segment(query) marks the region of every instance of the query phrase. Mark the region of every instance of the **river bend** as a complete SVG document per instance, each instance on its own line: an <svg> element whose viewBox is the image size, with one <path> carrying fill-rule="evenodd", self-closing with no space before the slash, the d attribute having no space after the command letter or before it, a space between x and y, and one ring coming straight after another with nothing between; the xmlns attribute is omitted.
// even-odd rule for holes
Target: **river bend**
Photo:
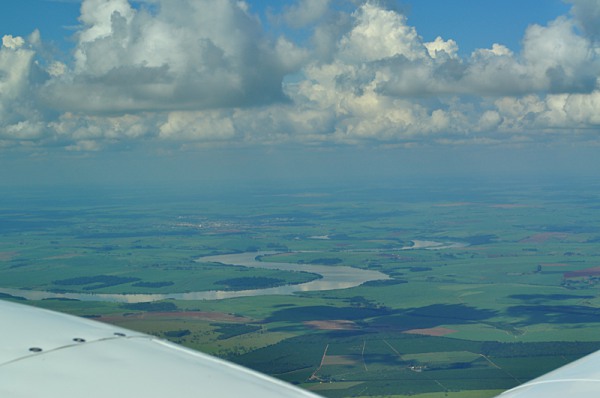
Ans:
<svg viewBox="0 0 600 398"><path fill-rule="evenodd" d="M257 268L292 271L300 271L318 274L322 278L305 283L260 289L229 291L216 290L184 293L149 294L116 294L94 293L58 293L20 289L0 288L0 293L23 297L29 300L56 299L75 299L85 301L103 301L129 303L147 302L167 299L188 300L215 300L239 297L270 295L289 295L299 292L304 292L343 289L355 287L369 281L389 279L389 276L378 271L355 268L347 266L332 266L278 262L263 262L256 259L260 256L281 254L276 252L247 252L241 253L201 257L195 261L200 262L209 262Z"/></svg>

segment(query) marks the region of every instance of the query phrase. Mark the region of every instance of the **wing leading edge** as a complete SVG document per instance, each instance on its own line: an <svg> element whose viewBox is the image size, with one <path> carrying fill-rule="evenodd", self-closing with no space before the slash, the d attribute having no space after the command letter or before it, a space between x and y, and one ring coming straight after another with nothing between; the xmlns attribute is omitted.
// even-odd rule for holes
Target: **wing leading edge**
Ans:
<svg viewBox="0 0 600 398"><path fill-rule="evenodd" d="M126 396L156 398L168 396L205 396L213 398L247 396L265 398L319 398L318 396L268 376L211 356L176 345L152 336L85 319L28 306L0 300L0 318L2 322L0 348L0 397L25 398L41 396L51 398ZM600 391L600 350L556 370L503 393L497 398L562 398L570 396L581 398L599 397Z"/></svg>
<svg viewBox="0 0 600 398"><path fill-rule="evenodd" d="M170 396L240 397L246 396L266 398L319 398L313 394L268 376L211 356L176 345L148 335L81 318L0 300L0 317L2 321L0 351L0 397L58 397L65 398L82 396L93 398L116 396L154 398Z"/></svg>
<svg viewBox="0 0 600 398"><path fill-rule="evenodd" d="M600 350L551 372L530 381L522 385L518 386L499 395L498 398L563 398L567 397L580 398L595 398L600 396Z"/></svg>

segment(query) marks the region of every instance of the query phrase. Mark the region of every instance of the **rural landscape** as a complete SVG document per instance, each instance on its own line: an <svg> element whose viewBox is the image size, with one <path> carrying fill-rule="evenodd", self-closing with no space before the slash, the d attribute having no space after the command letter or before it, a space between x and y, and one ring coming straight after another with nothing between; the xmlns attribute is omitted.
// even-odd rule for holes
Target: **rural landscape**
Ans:
<svg viewBox="0 0 600 398"><path fill-rule="evenodd" d="M73 314L145 332L256 369L327 397L491 397L600 348L599 252L600 222L598 215L599 185L589 181L451 181L431 179L377 184L288 187L255 185L222 192L197 188L175 193L149 189L92 189L67 194L51 188L9 193L0 199L0 297Z"/></svg>
<svg viewBox="0 0 600 398"><path fill-rule="evenodd" d="M190 358L208 357L165 342L171 341L277 378L273 380L227 363L222 367L242 372L288 391L331 398L490 398L600 349L600 0L23 0L3 2L0 26L0 303L14 308L16 302L103 322L117 348L131 335L112 330L117 326L159 337L139 337L167 352L186 352ZM4 337L15 353L1 362L0 396L96 397L137 395L141 380L155 380L164 390L145 385L156 397L187 395L180 388L212 385L211 398L267 394L247 392L245 385L226 372L197 371L184 360L176 371L156 356L162 367L138 360L162 377L150 377L144 367L91 359L97 370L69 361L70 369L47 360L46 352L66 354L29 338L26 349ZM25 309L2 317L16 341L23 341L22 329L48 336L49 328L22 325ZM578 396L565 384L543 384L558 396ZM592 396L600 396L599 386L578 378L577 383ZM194 385L168 380L165 369L186 381L201 374ZM92 340L69 334L70 347ZM119 376L96 377L107 365ZM81 349L104 353L103 346L87 344ZM120 358L140 358L113 347ZM73 392L73 379L86 393ZM51 383L46 388L33 369Z"/></svg>

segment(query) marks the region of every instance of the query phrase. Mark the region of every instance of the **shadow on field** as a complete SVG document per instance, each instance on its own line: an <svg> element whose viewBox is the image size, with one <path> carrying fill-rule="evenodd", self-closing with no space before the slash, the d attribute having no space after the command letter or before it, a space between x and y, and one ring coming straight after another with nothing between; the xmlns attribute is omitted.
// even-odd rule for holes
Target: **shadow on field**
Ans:
<svg viewBox="0 0 600 398"><path fill-rule="evenodd" d="M375 319L369 322L369 328L379 330L394 330L401 331L413 329L417 329L432 328L444 324L465 324L484 321L497 315L496 311L485 309L480 309L461 304L436 304L428 306L400 311L393 315L388 316Z"/></svg>
<svg viewBox="0 0 600 398"><path fill-rule="evenodd" d="M540 304L546 301L552 300L553 301L559 301L575 299L583 300L584 299L591 299L595 297L591 295L582 295L560 294L515 294L507 297L514 299L521 300L530 303Z"/></svg>
<svg viewBox="0 0 600 398"><path fill-rule="evenodd" d="M346 320L359 320L388 315L394 312L387 308L366 308L344 307L320 306L304 306L300 307L288 308L276 311L269 317L264 322L295 321L301 322L306 321L343 319Z"/></svg>
<svg viewBox="0 0 600 398"><path fill-rule="evenodd" d="M525 325L543 323L565 324L572 323L596 323L600 322L600 309L580 305L566 306L532 305L520 305L507 308L507 315L524 319L519 323Z"/></svg>
<svg viewBox="0 0 600 398"><path fill-rule="evenodd" d="M480 309L461 304L445 305L441 304L415 308L394 310L386 307L370 308L314 306L287 308L275 312L263 321L268 322L292 321L296 322L334 320L345 320L358 321L361 326L368 331L385 330L401 331L420 328L430 328L445 324L464 324L486 320L497 315L496 311L485 309Z"/></svg>

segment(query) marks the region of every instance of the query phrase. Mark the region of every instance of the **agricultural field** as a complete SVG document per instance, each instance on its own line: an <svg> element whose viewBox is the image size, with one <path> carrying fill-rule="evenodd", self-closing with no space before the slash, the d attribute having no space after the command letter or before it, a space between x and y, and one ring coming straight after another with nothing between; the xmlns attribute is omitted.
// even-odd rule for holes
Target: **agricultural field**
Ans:
<svg viewBox="0 0 600 398"><path fill-rule="evenodd" d="M0 297L86 317L153 334L270 374L328 397L490 397L600 348L600 187L586 181L563 184L536 182L434 182L428 181L376 187L331 186L296 189L254 187L241 193L221 194L191 191L178 195L110 190L67 197L54 193L11 193L0 200ZM319 290L301 288L321 278L314 267L376 271L382 276L350 288ZM234 253L255 253L265 269L202 259ZM230 292L253 291L252 295L205 300L184 295L194 292ZM292 294L275 294L273 289L292 285L302 290ZM293 264L290 269L267 268L274 263ZM136 300L114 299L120 295L135 295ZM184 294L161 300L160 294Z"/></svg>

